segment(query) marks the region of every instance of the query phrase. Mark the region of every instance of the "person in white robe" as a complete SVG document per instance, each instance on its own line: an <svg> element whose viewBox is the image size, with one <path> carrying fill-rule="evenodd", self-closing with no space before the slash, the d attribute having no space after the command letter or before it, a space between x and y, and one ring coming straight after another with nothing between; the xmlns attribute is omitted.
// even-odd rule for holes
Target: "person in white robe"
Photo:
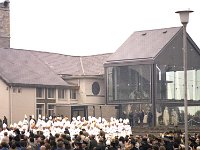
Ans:
<svg viewBox="0 0 200 150"><path fill-rule="evenodd" d="M178 116L177 112L173 109L172 108L172 113L171 114L172 118L171 121L172 119L172 124L175 126L179 125L178 124Z"/></svg>
<svg viewBox="0 0 200 150"><path fill-rule="evenodd" d="M25 115L24 120L22 122L23 126L22 124L22 127L25 131L25 133L28 129L29 123L27 117L27 115Z"/></svg>
<svg viewBox="0 0 200 150"><path fill-rule="evenodd" d="M34 116L33 114L32 116L29 123L30 125L30 130L32 131L35 127L36 121L35 123Z"/></svg>
<svg viewBox="0 0 200 150"><path fill-rule="evenodd" d="M168 107L165 107L164 111L163 112L163 122L165 126L168 126L169 124L169 114Z"/></svg>

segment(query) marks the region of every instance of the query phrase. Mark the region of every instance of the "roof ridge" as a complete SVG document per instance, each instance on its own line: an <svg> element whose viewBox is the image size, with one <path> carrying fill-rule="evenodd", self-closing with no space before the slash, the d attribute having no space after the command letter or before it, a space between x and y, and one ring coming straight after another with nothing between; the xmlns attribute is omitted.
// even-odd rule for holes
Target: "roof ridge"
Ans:
<svg viewBox="0 0 200 150"><path fill-rule="evenodd" d="M84 75L85 75L85 71L83 66L82 57L80 55L80 61L81 67L83 74Z"/></svg>
<svg viewBox="0 0 200 150"><path fill-rule="evenodd" d="M44 50L35 50L27 49L13 48L2 48L5 49L13 50L24 51L34 53L41 53L54 54L66 56L75 57L79 57L81 56L69 55L65 54L56 52L44 51L46 50L42 51Z"/></svg>
<svg viewBox="0 0 200 150"><path fill-rule="evenodd" d="M154 58L158 53L171 39L182 27L171 27L169 28L157 29L153 30L139 31L137 31L131 34L116 51L115 53L110 56L106 61L112 63L112 61L123 60L128 60L126 59L132 60L140 58ZM143 51L142 53L140 52Z"/></svg>
<svg viewBox="0 0 200 150"><path fill-rule="evenodd" d="M168 27L164 28L151 29L147 30L149 29L145 30L135 31L136 32L141 32L150 31L161 30L165 30L175 28L181 28L183 26L179 26L175 27L170 27L166 28Z"/></svg>

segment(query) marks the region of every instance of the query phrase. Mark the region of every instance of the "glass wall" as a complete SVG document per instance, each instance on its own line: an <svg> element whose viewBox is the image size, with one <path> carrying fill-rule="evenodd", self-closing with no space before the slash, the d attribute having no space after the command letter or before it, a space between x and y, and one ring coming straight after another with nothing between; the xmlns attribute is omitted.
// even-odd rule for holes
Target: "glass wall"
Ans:
<svg viewBox="0 0 200 150"><path fill-rule="evenodd" d="M179 125L184 125L184 115L185 113L184 106L173 106L161 105L157 105L156 108L156 125L161 125L165 126L174 125L174 126ZM188 109L188 125L191 126L200 126L200 106L189 106Z"/></svg>
<svg viewBox="0 0 200 150"><path fill-rule="evenodd" d="M184 126L184 115L185 113L184 106L169 104L156 104L156 112L155 125L158 126ZM152 105L150 104L122 104L121 107L121 113L119 117L123 119L129 118L129 123L134 120L134 124L133 122L132 126L140 126L142 122L143 126L149 126L148 123L148 113L151 112L152 112ZM188 106L188 126L191 127L200 127L200 106ZM144 116L142 119L144 120L142 120L140 119L140 115L142 111Z"/></svg>
<svg viewBox="0 0 200 150"><path fill-rule="evenodd" d="M151 65L134 65L130 66L122 66L108 67L107 70L107 91L108 102L115 101L125 101L129 100L133 101L142 100L150 100L150 93Z"/></svg>
<svg viewBox="0 0 200 150"><path fill-rule="evenodd" d="M156 87L157 85L157 99L164 100L183 100L184 98L184 72L182 67L182 69L174 66L173 67L165 66L160 66L156 65L156 70L157 82ZM188 94L187 92L188 98L188 100L200 100L200 93L199 89L200 85L200 70L191 69L190 71L188 68L187 75L187 88Z"/></svg>

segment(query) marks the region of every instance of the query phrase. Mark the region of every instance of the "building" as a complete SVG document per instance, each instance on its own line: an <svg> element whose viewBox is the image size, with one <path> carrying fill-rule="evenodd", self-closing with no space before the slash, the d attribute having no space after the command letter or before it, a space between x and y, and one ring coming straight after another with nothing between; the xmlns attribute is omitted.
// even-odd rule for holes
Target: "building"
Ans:
<svg viewBox="0 0 200 150"><path fill-rule="evenodd" d="M103 68L103 63L110 54L105 54L93 56L78 57L45 52L40 52L7 48L0 48L0 67L1 71L0 74L1 78L0 87L0 97L1 103L0 110L1 108L0 116L8 116L12 123L24 118L24 114L29 115L39 116L39 114L43 116L64 115L68 116L70 118L78 115L87 117L90 116L94 116L99 117L108 113L107 110L113 110L107 116L108 118L115 115L115 109L109 108L105 104L105 98Z"/></svg>
<svg viewBox="0 0 200 150"><path fill-rule="evenodd" d="M115 53L111 54L104 65L105 68L107 93L106 94L107 104L119 104L119 117L123 117L124 115L127 117L136 112L137 113L143 109L146 115L149 111L153 113L153 120L154 125L157 125L183 124L184 114L184 85L183 54L182 50L183 40L183 27L171 27L173 28L168 28L135 32L119 47ZM188 65L187 71L188 77L187 81L188 95L188 109L190 122L199 124L200 96L199 88L200 84L200 50L189 35L187 33ZM198 120L194 120L195 116Z"/></svg>
<svg viewBox="0 0 200 150"><path fill-rule="evenodd" d="M90 116L101 117L108 119L111 117L124 118L129 118L143 110L146 117L150 111L153 115L152 121L153 125L170 125L183 124L184 120L184 90L183 57L182 49L183 41L183 31L182 27L176 27L134 32L113 54L103 54L88 56L72 56L54 53L17 49L10 48L10 42L9 3L5 2L0 4L0 101L0 118L6 115L10 123L13 123L23 119L25 115L34 115L36 119L40 115L47 117L55 115L68 116L69 120L73 117L82 116L86 117ZM200 50L191 37L187 33L188 57L188 101L189 123L198 125L200 122Z"/></svg>
<svg viewBox="0 0 200 150"><path fill-rule="evenodd" d="M0 118L7 117L10 123L13 123L23 119L25 114L28 116L33 116L36 118L40 115L46 117L56 115L66 115L70 119L79 115L84 117L93 116L99 117L104 116L108 118L115 116L116 112L115 108L106 105L104 85L104 72L103 63L110 54L104 54L92 56L71 56L53 53L14 49L10 48L9 9L9 3L4 2L0 4L0 26L0 46L1 44L0 53L0 100L1 104L0 109Z"/></svg>

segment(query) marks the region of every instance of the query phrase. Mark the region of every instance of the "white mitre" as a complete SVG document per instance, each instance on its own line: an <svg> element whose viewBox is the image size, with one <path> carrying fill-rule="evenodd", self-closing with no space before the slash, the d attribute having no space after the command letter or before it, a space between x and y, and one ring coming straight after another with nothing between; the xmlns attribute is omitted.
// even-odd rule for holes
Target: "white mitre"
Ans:
<svg viewBox="0 0 200 150"><path fill-rule="evenodd" d="M19 121L18 124L19 127L22 127L23 124L22 121Z"/></svg>
<svg viewBox="0 0 200 150"><path fill-rule="evenodd" d="M74 117L73 116L72 121L76 121L76 118Z"/></svg>
<svg viewBox="0 0 200 150"><path fill-rule="evenodd" d="M113 122L113 117L111 117L110 120L110 122Z"/></svg>
<svg viewBox="0 0 200 150"><path fill-rule="evenodd" d="M77 116L77 120L80 121L81 117L79 116Z"/></svg>
<svg viewBox="0 0 200 150"><path fill-rule="evenodd" d="M4 122L3 124L3 128L7 128L7 126Z"/></svg>
<svg viewBox="0 0 200 150"><path fill-rule="evenodd" d="M18 126L15 122L13 125L13 128L18 128Z"/></svg>

